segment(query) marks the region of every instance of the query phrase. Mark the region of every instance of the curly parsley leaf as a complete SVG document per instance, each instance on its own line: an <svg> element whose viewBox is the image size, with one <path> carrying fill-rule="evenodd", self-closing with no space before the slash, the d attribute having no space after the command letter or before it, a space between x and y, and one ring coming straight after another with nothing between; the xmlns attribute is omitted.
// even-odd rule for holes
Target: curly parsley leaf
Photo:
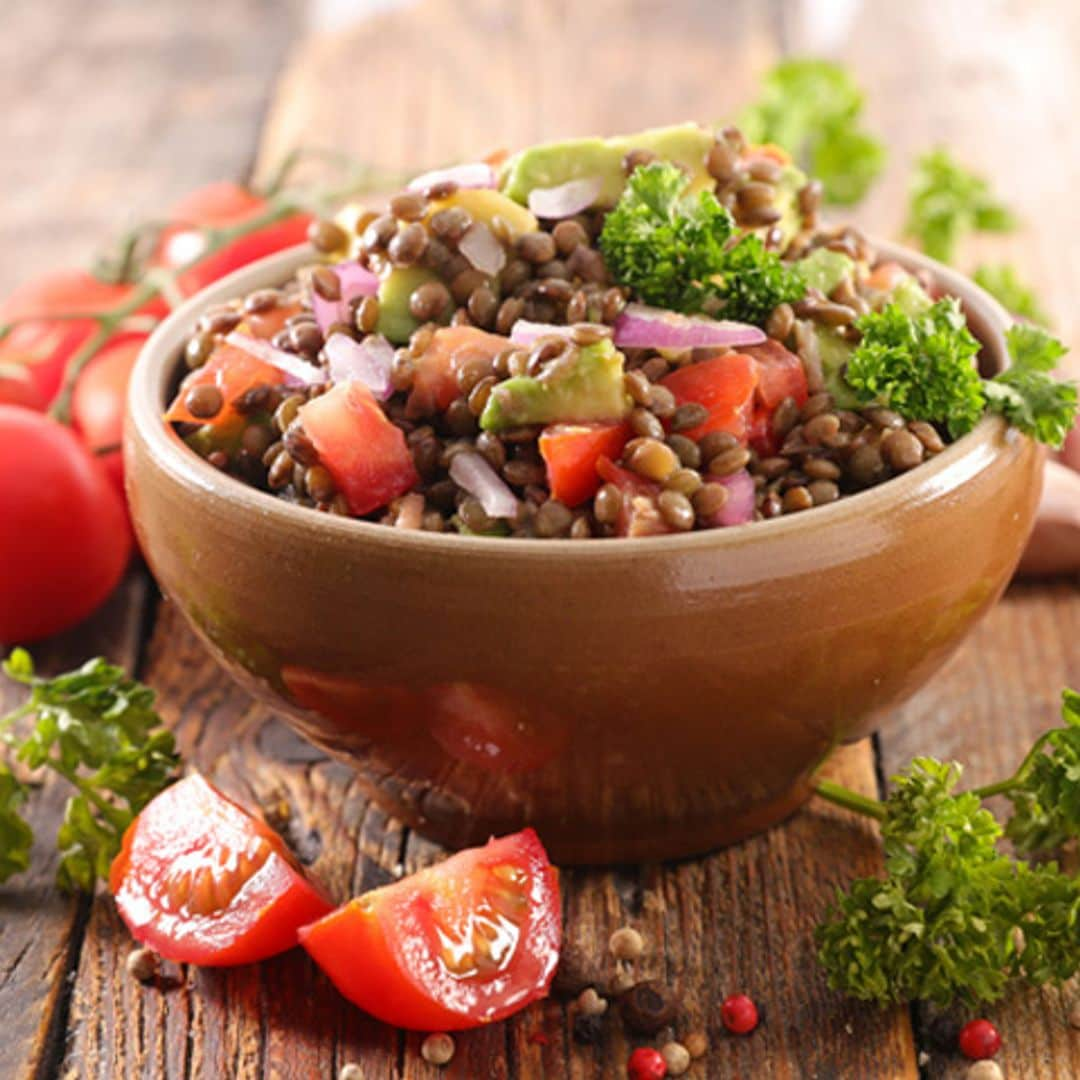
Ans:
<svg viewBox="0 0 1080 1080"><path fill-rule="evenodd" d="M1012 364L1007 369L983 385L988 408L1003 415L1011 424L1030 436L1054 448L1061 448L1077 417L1077 386L1073 381L1055 379L1051 374L1057 363L1068 351L1064 345L1039 327L1027 324L1016 324L1006 334Z"/></svg>
<svg viewBox="0 0 1080 1080"><path fill-rule="evenodd" d="M970 332L957 299L944 297L923 313L908 315L895 302L861 317L855 324L863 336L849 359L844 378L862 400L886 405L906 417L946 425L954 438L972 429L981 416L985 405L983 386L974 362L980 345Z"/></svg>
<svg viewBox="0 0 1080 1080"><path fill-rule="evenodd" d="M952 262L958 242L968 231L1007 232L1015 228L1016 222L1012 213L993 196L986 180L957 163L945 149L938 148L923 155L917 160L910 191L906 233L915 239L927 254L944 262Z"/></svg>
<svg viewBox="0 0 1080 1080"><path fill-rule="evenodd" d="M60 856L58 881L64 888L92 889L95 879L107 875L109 864L118 851L124 830L149 800L172 781L179 761L171 733L164 729L154 707L154 693L102 659L90 660L78 670L49 679L36 676L28 653L16 649L2 667L10 678L31 688L26 703L0 720L0 736L16 758L32 769L47 767L65 778L76 789L67 804L57 840ZM17 813L26 791L9 772L0 773L0 879L25 866L32 833ZM29 726L19 723L33 717Z"/></svg>
<svg viewBox="0 0 1080 1080"><path fill-rule="evenodd" d="M659 161L636 169L630 178L621 199L606 217L599 244L612 275L648 304L686 313L704 311L728 318L761 323L778 303L797 299L805 293L805 284L795 270L783 263L775 253L767 251L759 236L745 235L735 241L736 230L732 216L709 191L693 196L685 195L689 180L677 166Z"/></svg>
<svg viewBox="0 0 1080 1080"><path fill-rule="evenodd" d="M1068 689L1063 693L1062 714L1066 725L1046 733L1035 745L1011 782L1016 787L1005 792L1013 805L1013 813L1004 831L1019 852L1054 851L1069 840L1080 836L1080 695Z"/></svg>
<svg viewBox="0 0 1080 1080"><path fill-rule="evenodd" d="M1018 317L1046 327L1050 326L1052 320L1039 303L1033 291L1022 282L1013 266L1006 264L983 264L976 268L973 274L974 281L996 298L1009 312Z"/></svg>
<svg viewBox="0 0 1080 1080"><path fill-rule="evenodd" d="M886 155L883 143L858 127L864 97L849 73L839 65L824 60L799 58L781 62L764 77L760 99L742 112L739 123L745 135L752 142L772 142L785 148L796 160L821 181L827 202L849 205L859 202L884 167Z"/></svg>

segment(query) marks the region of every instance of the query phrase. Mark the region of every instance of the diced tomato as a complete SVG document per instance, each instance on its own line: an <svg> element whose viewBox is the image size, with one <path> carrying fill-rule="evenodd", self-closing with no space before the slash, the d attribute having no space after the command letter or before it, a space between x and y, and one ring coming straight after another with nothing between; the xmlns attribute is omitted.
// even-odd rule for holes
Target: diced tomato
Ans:
<svg viewBox="0 0 1080 1080"><path fill-rule="evenodd" d="M313 925L301 928L299 940L344 996L370 1014L397 1027L421 1031L460 1030L503 1019L546 995L558 960L561 941L561 910L557 875L533 829L526 830L456 854L440 864L356 898Z"/></svg>
<svg viewBox="0 0 1080 1080"><path fill-rule="evenodd" d="M278 305L264 312L247 314L242 324L237 328L239 332L246 333L256 338L270 340L282 329L289 318L301 311L300 303Z"/></svg>
<svg viewBox="0 0 1080 1080"><path fill-rule="evenodd" d="M497 688L468 682L454 682L429 689L429 723L432 737L451 757L494 773L517 774L536 771L557 757L567 744L570 729L564 717L524 702Z"/></svg>
<svg viewBox="0 0 1080 1080"><path fill-rule="evenodd" d="M657 501L661 490L660 486L616 465L609 458L601 457L597 464L597 470L603 480L618 487L623 496L617 528L617 535L635 537L666 534L671 531L660 514Z"/></svg>
<svg viewBox="0 0 1080 1080"><path fill-rule="evenodd" d="M868 288L886 293L891 293L902 279L909 276L908 272L900 263L893 261L886 261L877 265L870 273L866 279L865 284Z"/></svg>
<svg viewBox="0 0 1080 1080"><path fill-rule="evenodd" d="M356 380L337 386L301 407L299 414L306 432L318 451L320 462L330 473L337 487L346 497L351 513L359 516L383 506L411 489L419 480L403 432L390 421L365 385Z"/></svg>
<svg viewBox="0 0 1080 1080"><path fill-rule="evenodd" d="M212 966L252 963L295 946L298 928L324 916L334 905L307 879L276 832L221 793L196 773L166 789L146 806L125 833L121 850L111 866L109 883L120 914L134 937L170 960Z"/></svg>
<svg viewBox="0 0 1080 1080"><path fill-rule="evenodd" d="M804 367L799 357L774 340L770 339L761 345L746 347L742 350L754 359L758 366L758 380L756 388L756 399L759 405L770 411L775 409L785 398L792 397L800 408L808 398L808 386Z"/></svg>
<svg viewBox="0 0 1080 1080"><path fill-rule="evenodd" d="M744 161L751 162L757 160L767 160L783 166L790 165L792 160L789 153L781 147L774 143L763 143L748 145L743 155Z"/></svg>
<svg viewBox="0 0 1080 1080"><path fill-rule="evenodd" d="M596 465L601 457L618 459L631 433L626 423L584 423L579 424L557 424L546 427L539 437L539 450L545 462L549 487L554 497L572 508L579 505L595 495L600 483Z"/></svg>
<svg viewBox="0 0 1080 1080"><path fill-rule="evenodd" d="M465 365L477 364L479 368L490 367L497 355L510 344L508 338L488 333L473 326L451 326L436 330L430 344L416 360L412 391L407 404L407 414L411 417L428 416L445 410L461 393L457 378L458 371Z"/></svg>
<svg viewBox="0 0 1080 1080"><path fill-rule="evenodd" d="M205 364L191 372L182 383L176 397L165 414L166 421L209 424L218 430L225 431L241 425L245 419L232 405L242 394L258 385L280 386L284 377L279 369L231 344L223 343L216 348ZM185 401L188 391L200 385L215 385L222 393L225 404L217 416L208 421L194 416L187 407Z"/></svg>
<svg viewBox="0 0 1080 1080"><path fill-rule="evenodd" d="M695 428L682 432L688 437L695 440L712 431L728 432L746 443L755 390L758 382L758 366L754 359L742 353L729 353L678 368L660 380L674 395L678 403L696 402L705 406L709 412L708 418Z"/></svg>

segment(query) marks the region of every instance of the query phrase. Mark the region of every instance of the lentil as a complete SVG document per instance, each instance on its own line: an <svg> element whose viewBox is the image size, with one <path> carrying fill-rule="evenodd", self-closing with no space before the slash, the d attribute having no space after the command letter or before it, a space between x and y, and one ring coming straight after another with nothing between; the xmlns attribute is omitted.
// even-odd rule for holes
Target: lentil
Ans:
<svg viewBox="0 0 1080 1080"><path fill-rule="evenodd" d="M346 248L348 243L348 237L344 230L334 222L325 220L314 220L308 228L307 237L310 243L322 254L330 254Z"/></svg>
<svg viewBox="0 0 1080 1080"><path fill-rule="evenodd" d="M708 472L715 476L726 476L731 475L746 467L750 460L750 452L741 447L733 447L714 456L708 461Z"/></svg>
<svg viewBox="0 0 1080 1080"><path fill-rule="evenodd" d="M194 387L188 391L185 397L185 406L192 415L201 420L208 420L216 417L224 406L224 400L221 392L215 385L203 384Z"/></svg>

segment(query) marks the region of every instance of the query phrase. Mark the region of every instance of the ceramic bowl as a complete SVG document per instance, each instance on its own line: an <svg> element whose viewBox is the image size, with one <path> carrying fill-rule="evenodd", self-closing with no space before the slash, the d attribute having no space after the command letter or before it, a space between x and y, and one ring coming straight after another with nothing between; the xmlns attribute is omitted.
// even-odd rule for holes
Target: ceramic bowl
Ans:
<svg viewBox="0 0 1080 1080"><path fill-rule="evenodd" d="M224 666L311 741L354 767L380 805L421 832L455 847L532 824L560 863L632 861L685 856L731 842L781 820L808 796L810 775L835 746L867 735L939 668L1005 588L1030 531L1041 488L1041 455L1031 442L992 417L927 464L871 490L804 514L720 530L654 538L574 541L512 540L404 531L293 506L218 472L188 449L160 419L175 384L182 344L203 309L256 288L280 284L312 255L297 249L261 261L212 286L177 310L152 336L133 371L125 455L129 494L141 546L161 587ZM965 303L989 373L1004 363L1006 316L996 303L966 279L907 251L878 246L911 268L928 267Z"/></svg>

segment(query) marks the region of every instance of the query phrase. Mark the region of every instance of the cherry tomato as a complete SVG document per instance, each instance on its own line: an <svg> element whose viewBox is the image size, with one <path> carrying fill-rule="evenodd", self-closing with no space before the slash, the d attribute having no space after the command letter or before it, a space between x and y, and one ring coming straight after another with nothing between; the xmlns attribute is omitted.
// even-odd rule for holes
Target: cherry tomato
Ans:
<svg viewBox="0 0 1080 1080"><path fill-rule="evenodd" d="M92 319L64 319L58 317L75 313L110 310L122 304L131 293L132 286L105 284L82 270L60 270L45 274L24 284L0 303L0 325L14 321L19 322L0 342L0 402L25 404L37 408L45 408L59 390L69 358L95 333L98 324ZM166 305L160 300L146 306L145 313L160 316L166 312Z"/></svg>
<svg viewBox="0 0 1080 1080"><path fill-rule="evenodd" d="M277 834L220 792L197 773L167 788L147 805L125 833L121 850L111 867L109 884L121 916L135 938L170 960L213 966L244 964L272 956L297 944L297 928L325 915L333 907L320 890L307 879Z"/></svg>
<svg viewBox="0 0 1080 1080"><path fill-rule="evenodd" d="M389 420L366 386L357 380L339 385L302 406L299 412L305 431L316 447L320 462L330 473L338 490L343 493L353 514L362 515L383 506L411 489L419 480L403 432Z"/></svg>
<svg viewBox="0 0 1080 1080"><path fill-rule="evenodd" d="M102 468L71 430L42 414L17 406L0 404L0 567L0 643L26 642L45 637L78 623L100 605L121 578L131 551L132 541L124 504Z"/></svg>
<svg viewBox="0 0 1080 1080"><path fill-rule="evenodd" d="M466 364L477 364L487 373L490 363L510 344L507 338L489 333L471 326L442 327L436 331L430 344L416 361L412 390L407 406L407 415L419 417L444 411L462 393L458 381L458 372Z"/></svg>
<svg viewBox="0 0 1080 1080"><path fill-rule="evenodd" d="M622 502L616 527L617 535L635 537L666 534L672 531L660 514L657 501L662 489L659 485L646 480L635 473L617 466L609 458L601 457L597 464L597 470L603 480L618 487L622 495Z"/></svg>
<svg viewBox="0 0 1080 1080"><path fill-rule="evenodd" d="M402 1028L427 1031L460 1030L499 1020L546 996L558 959L561 937L561 912L557 875L534 831L526 830L456 854L440 864L356 898L313 925L300 929L301 943L347 999L379 1019Z"/></svg>
<svg viewBox="0 0 1080 1080"><path fill-rule="evenodd" d="M124 495L122 454L120 448L123 432L127 387L131 371L147 336L143 333L122 336L109 344L81 372L75 382L71 404L72 423L84 442L99 460L120 494Z"/></svg>
<svg viewBox="0 0 1080 1080"><path fill-rule="evenodd" d="M303 213L293 214L234 241L190 270L182 269L204 250L205 238L200 230L235 225L255 218L267 209L267 200L229 180L210 184L191 192L172 207L167 216L177 224L165 230L159 242L157 260L160 264L178 271L178 284L184 295L190 295L231 272L265 256L301 243L305 240L311 216Z"/></svg>
<svg viewBox="0 0 1080 1080"><path fill-rule="evenodd" d="M586 424L559 424L548 426L539 436L539 449L545 463L549 487L554 497L570 507L577 506L594 496L600 484L597 463L601 457L618 459L631 433L625 423L591 423Z"/></svg>
<svg viewBox="0 0 1080 1080"><path fill-rule="evenodd" d="M569 727L565 718L534 706L528 706L497 688L466 682L457 682L434 687L429 692L429 721L432 737L451 757L494 773L515 774L536 771L558 756L568 743Z"/></svg>
<svg viewBox="0 0 1080 1080"><path fill-rule="evenodd" d="M709 432L718 431L728 432L745 443L747 439L755 390L758 382L758 365L751 357L740 353L730 353L678 368L663 378L660 382L673 393L678 403L696 402L705 406L709 412L708 418L695 428L682 432L689 438L697 440Z"/></svg>

